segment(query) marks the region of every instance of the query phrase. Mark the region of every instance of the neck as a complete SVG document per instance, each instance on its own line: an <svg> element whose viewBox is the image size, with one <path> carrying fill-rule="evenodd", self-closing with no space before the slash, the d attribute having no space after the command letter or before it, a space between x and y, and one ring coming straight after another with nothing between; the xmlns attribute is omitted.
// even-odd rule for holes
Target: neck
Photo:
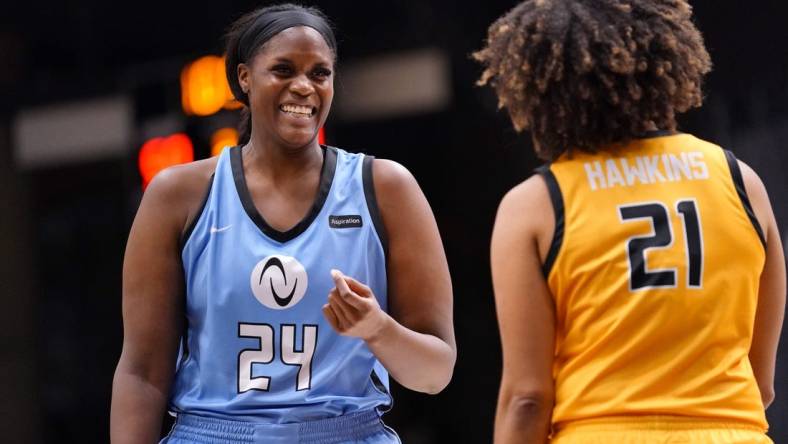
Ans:
<svg viewBox="0 0 788 444"><path fill-rule="evenodd" d="M262 141L260 137L255 137L254 131L249 142L242 149L245 169L252 169L276 181L295 178L314 169L320 169L323 161L323 154L317 139L301 147L286 147L266 141Z"/></svg>

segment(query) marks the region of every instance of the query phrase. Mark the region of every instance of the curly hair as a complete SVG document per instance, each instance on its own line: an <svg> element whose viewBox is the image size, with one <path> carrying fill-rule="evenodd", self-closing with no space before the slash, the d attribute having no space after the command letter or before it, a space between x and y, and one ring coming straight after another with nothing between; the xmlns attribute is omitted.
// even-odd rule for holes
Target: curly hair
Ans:
<svg viewBox="0 0 788 444"><path fill-rule="evenodd" d="M700 33L691 20L691 7L686 0L525 0L490 26L485 47L472 55L485 67L478 85L490 84L496 90L499 108L506 108L516 131L530 130L537 156L550 161L571 150L595 152L607 146L640 137L650 129L676 130L675 115L702 104L702 77L711 70L711 62Z"/></svg>

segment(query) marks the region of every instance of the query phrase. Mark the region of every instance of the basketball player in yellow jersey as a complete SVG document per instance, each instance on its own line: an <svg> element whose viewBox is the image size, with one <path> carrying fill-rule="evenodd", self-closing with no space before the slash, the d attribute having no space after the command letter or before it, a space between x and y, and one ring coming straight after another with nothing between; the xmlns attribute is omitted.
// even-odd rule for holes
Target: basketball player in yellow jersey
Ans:
<svg viewBox="0 0 788 444"><path fill-rule="evenodd" d="M495 443L733 443L769 443L764 409L772 401L775 357L785 304L785 266L779 234L765 189L757 174L718 146L676 131L675 114L700 105L702 76L712 67L701 36L692 23L690 6L683 0L526 0L491 25L486 46L474 55L486 68L480 83L491 83L518 130L529 129L537 154L550 163L508 193L500 204L492 240L491 259L504 362L495 427Z"/></svg>

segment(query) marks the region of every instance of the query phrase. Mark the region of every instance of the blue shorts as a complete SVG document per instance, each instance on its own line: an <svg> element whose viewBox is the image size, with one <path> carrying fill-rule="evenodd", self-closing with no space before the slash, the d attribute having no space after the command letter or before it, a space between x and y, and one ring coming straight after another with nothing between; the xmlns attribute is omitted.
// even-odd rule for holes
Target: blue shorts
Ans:
<svg viewBox="0 0 788 444"><path fill-rule="evenodd" d="M179 413L171 432L159 444L233 444L238 443L263 444L343 444L347 443L360 444L401 444L397 434L383 423L377 410L369 410L326 419L298 423L280 424L261 424L249 422L222 419Z"/></svg>

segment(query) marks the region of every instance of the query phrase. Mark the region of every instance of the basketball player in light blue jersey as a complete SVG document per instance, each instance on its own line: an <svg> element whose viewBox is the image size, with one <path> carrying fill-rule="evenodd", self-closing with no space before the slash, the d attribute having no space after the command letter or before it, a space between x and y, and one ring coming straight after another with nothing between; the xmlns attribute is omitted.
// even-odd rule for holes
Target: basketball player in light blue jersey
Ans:
<svg viewBox="0 0 788 444"><path fill-rule="evenodd" d="M441 392L451 378L456 355L452 319L452 291L446 260L431 209L412 175L396 163L319 145L316 137L332 106L336 43L331 29L319 10L292 5L280 5L257 10L235 21L227 37L227 74L234 96L245 105L245 129L239 146L225 149L220 156L164 170L148 186L130 233L124 264L123 293L124 343L113 386L111 433L113 443L153 443L159 440L165 408L177 417L164 443L398 443L398 436L380 420L392 402L388 390L389 374L406 388L428 393Z"/></svg>

